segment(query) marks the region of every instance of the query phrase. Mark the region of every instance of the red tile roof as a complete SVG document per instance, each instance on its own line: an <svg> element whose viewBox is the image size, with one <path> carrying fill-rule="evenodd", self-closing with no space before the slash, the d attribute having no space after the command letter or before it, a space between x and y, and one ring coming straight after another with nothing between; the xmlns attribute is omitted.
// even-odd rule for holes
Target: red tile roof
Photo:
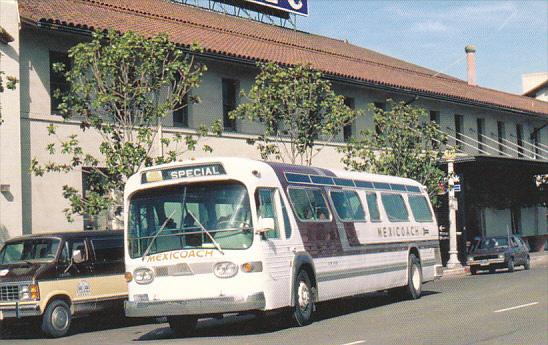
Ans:
<svg viewBox="0 0 548 345"><path fill-rule="evenodd" d="M197 41L210 53L258 61L271 61L282 64L310 63L313 67L329 75L356 80L381 86L391 87L483 105L493 106L515 111L544 115L548 115L548 103L530 98L476 86L471 86L461 80L357 46L339 40L275 26L162 0L19 0L20 16L26 21L51 23L88 29L114 29L122 32L131 30L149 36L162 32L167 33L172 41L185 46Z"/></svg>

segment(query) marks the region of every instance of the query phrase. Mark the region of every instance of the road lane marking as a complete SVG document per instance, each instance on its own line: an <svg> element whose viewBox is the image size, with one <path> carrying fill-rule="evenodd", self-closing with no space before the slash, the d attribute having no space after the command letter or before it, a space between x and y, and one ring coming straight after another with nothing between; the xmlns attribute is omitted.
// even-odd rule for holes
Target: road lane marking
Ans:
<svg viewBox="0 0 548 345"><path fill-rule="evenodd" d="M362 344L366 342L366 340L359 340L357 341L356 341L348 343L342 344L343 345L353 345Z"/></svg>
<svg viewBox="0 0 548 345"><path fill-rule="evenodd" d="M494 311L494 313L498 313L512 310L526 307L535 305L539 303L540 302L534 302L526 304L525 304L508 308L497 310Z"/></svg>

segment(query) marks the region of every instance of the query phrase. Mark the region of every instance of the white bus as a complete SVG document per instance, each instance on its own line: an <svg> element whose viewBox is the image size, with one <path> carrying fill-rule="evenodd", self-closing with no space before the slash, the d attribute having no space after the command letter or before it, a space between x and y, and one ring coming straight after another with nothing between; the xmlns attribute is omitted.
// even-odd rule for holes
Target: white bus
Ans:
<svg viewBox="0 0 548 345"><path fill-rule="evenodd" d="M390 290L412 299L420 298L423 283L440 277L442 273L440 258L437 224L425 188L411 179L236 158L210 158L175 163L147 168L130 178L125 188L126 230L126 247L125 258L129 295L125 314L130 317L167 317L171 328L181 335L193 329L198 318L232 313L269 311L290 306L297 325L309 325L318 302L380 290Z"/></svg>

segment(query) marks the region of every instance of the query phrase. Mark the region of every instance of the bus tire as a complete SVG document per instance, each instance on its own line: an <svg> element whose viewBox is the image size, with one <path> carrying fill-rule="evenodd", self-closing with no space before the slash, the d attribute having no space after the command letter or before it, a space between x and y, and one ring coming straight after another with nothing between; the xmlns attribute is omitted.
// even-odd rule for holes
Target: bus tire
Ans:
<svg viewBox="0 0 548 345"><path fill-rule="evenodd" d="M188 315L182 316L169 316L167 319L170 327L174 334L179 337L185 337L190 335L194 330L197 324L198 319L196 316Z"/></svg>
<svg viewBox="0 0 548 345"><path fill-rule="evenodd" d="M408 299L418 299L421 297L422 289L422 270L420 261L414 254L410 254L408 261L408 282L406 286L404 286L403 293L404 297Z"/></svg>
<svg viewBox="0 0 548 345"><path fill-rule="evenodd" d="M72 318L70 308L68 304L64 301L60 299L56 299L49 303L45 310L42 320L41 328L44 334L48 336L53 338L57 338L65 336L68 332L70 328Z"/></svg>
<svg viewBox="0 0 548 345"><path fill-rule="evenodd" d="M295 278L295 288L293 294L294 305L293 312L293 316L298 326L305 326L312 323L312 318L315 307L314 296L310 277L306 270L301 269Z"/></svg>

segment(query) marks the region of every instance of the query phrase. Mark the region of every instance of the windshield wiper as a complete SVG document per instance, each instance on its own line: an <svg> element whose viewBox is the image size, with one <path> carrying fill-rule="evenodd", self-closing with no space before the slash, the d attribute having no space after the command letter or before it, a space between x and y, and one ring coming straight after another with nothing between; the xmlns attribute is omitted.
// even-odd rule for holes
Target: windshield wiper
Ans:
<svg viewBox="0 0 548 345"><path fill-rule="evenodd" d="M189 210L187 208L187 213L191 215L194 219L196 223L197 223L204 233L206 233L213 243L218 251L223 255L224 255L224 251L222 250L220 245L218 243L209 232Z"/></svg>
<svg viewBox="0 0 548 345"><path fill-rule="evenodd" d="M145 258L152 246L152 245L159 235L164 229L167 225L169 221L175 212L177 210L173 210L173 211L166 219L160 228L151 240L144 253L143 252L142 260L143 262Z"/></svg>

